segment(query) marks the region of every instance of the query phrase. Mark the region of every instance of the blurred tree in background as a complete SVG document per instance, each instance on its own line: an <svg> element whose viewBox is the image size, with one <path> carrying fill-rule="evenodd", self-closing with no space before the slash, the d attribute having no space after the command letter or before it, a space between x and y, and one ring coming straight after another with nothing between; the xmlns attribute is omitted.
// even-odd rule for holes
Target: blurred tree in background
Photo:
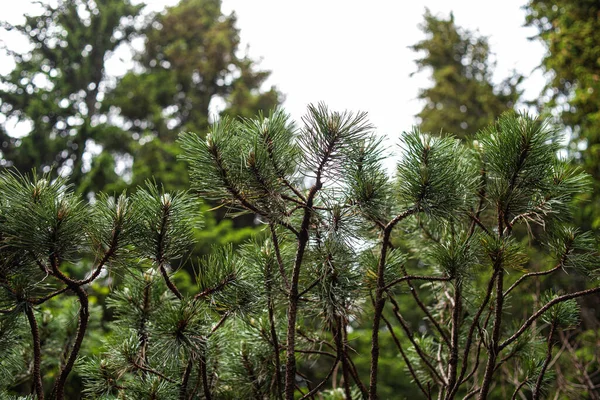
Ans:
<svg viewBox="0 0 600 400"><path fill-rule="evenodd" d="M417 116L420 121L419 126L424 132L439 133L443 129L462 138L474 134L492 122L502 113L513 108L521 93L517 88L523 77L516 74L495 85L492 80L494 64L490 59L490 50L487 38L457 26L452 13L448 19L432 15L430 11L426 10L421 28L426 35L425 39L410 47L422 57L416 60L418 68L417 72L428 71L432 73L433 87L420 90L419 99L425 100L425 106Z"/></svg>
<svg viewBox="0 0 600 400"><path fill-rule="evenodd" d="M527 17L527 25L537 28L538 33L535 37L547 47L548 51L542 62L542 69L548 73L549 78L546 88L547 97L543 99L542 109L555 116L572 135L572 150L576 153L588 173L594 177L594 190L588 198L589 202L579 211L578 220L584 227L600 229L600 36L600 4L596 1L532 0L526 5Z"/></svg>
<svg viewBox="0 0 600 400"><path fill-rule="evenodd" d="M95 185L89 189L97 189L116 179L114 160L107 160L108 155L127 153L126 131L109 123L101 113L101 102L108 84L105 68L106 59L123 44L128 42L137 34L136 21L142 9L141 5L132 5L129 0L109 0L98 2L90 0L60 0L57 5L43 4L39 14L26 16L23 24L13 25L3 22L2 29L21 33L29 44L23 49L4 48L14 59L16 66L11 72L0 77L0 111L4 117L0 126L2 165L13 166L22 171L27 171L34 167L48 171L52 168L62 175L68 175L73 182L78 183L82 181L89 166L84 166L84 156L94 144L102 146L106 152L101 158L104 169L103 174L97 174ZM17 121L25 122L21 129L26 130L28 124L32 130L25 136L18 139L9 134L9 126Z"/></svg>
<svg viewBox="0 0 600 400"><path fill-rule="evenodd" d="M115 89L109 92L105 104L107 111L114 107L120 117L124 119L129 132L145 144L136 146L133 152L133 181L139 184L152 177L172 188L187 188L187 173L183 164L175 159L179 149L173 144L181 131L206 132L211 120L210 111L214 112L214 105L220 105L224 113L252 117L260 110L267 111L280 104L282 96L273 86L266 92L259 90L270 73L257 68L256 62L246 56L239 57L240 38L235 15L222 15L220 0L183 0L178 5L168 8L164 14L156 15L144 30L145 38L144 50L136 54L136 68L120 79Z"/></svg>
<svg viewBox="0 0 600 400"><path fill-rule="evenodd" d="M150 15L144 19L141 15L143 5L132 5L129 0L60 0L57 6L44 4L40 15L27 16L25 22L17 25L3 24L4 29L21 32L31 45L23 51L6 49L16 62L14 70L1 77L0 110L5 117L0 127L3 165L26 171L34 167L54 170L77 184L81 193L120 190L129 183L136 185L152 177L169 187L187 188L187 172L176 159L179 150L172 143L181 131L206 132L211 106L220 105L225 113L250 116L261 110L267 111L281 102L281 95L274 87L265 92L260 89L270 73L259 69L251 58L238 56L240 41L235 15L223 15L220 0L185 0L162 13ZM143 37L144 47L135 53L133 69L117 80L106 74L105 62L120 46L130 44L134 37ZM9 126L18 120L29 123L32 131L22 138L12 137Z"/></svg>

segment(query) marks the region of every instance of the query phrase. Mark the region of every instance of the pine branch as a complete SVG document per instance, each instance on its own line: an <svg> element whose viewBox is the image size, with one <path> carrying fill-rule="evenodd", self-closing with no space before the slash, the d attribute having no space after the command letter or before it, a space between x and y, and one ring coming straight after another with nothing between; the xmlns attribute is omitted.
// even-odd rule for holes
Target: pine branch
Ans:
<svg viewBox="0 0 600 400"><path fill-rule="evenodd" d="M401 355L414 381L427 399L431 400L431 396L429 394L424 388L417 375L413 366L409 359L406 355L401 344L396 335L391 324L383 314L382 319L388 328L393 340Z"/></svg>
<svg viewBox="0 0 600 400"><path fill-rule="evenodd" d="M556 271L561 268L561 264L558 264L558 265L551 269L543 271L533 272L527 273L523 275L516 281L504 292L503 296L505 297L514 289L524 280L529 277L534 276L541 276L550 274Z"/></svg>
<svg viewBox="0 0 600 400"><path fill-rule="evenodd" d="M505 348L516 340L541 316L549 309L553 306L557 304L568 300L590 295L600 292L600 287L594 287L596 288L589 289L568 294L557 297L547 303L536 312L511 336L499 345L499 351Z"/></svg>
<svg viewBox="0 0 600 400"><path fill-rule="evenodd" d="M68 286L63 287L63 288L53 292L43 297L35 299L29 299L28 302L34 305L40 305L49 300L69 290Z"/></svg>
<svg viewBox="0 0 600 400"><path fill-rule="evenodd" d="M553 345L552 338L556 328L556 323L552 323L550 329L547 340L548 341L546 358L543 363L542 367L535 384L533 391L533 400L539 400L541 392L541 388L545 373L552 358L552 349Z"/></svg>
<svg viewBox="0 0 600 400"><path fill-rule="evenodd" d="M24 308L29 322L32 337L34 357L33 364L33 376L34 390L39 400L44 400L44 394L43 383L41 373L41 344L39 331L36 319L31 306L28 305Z"/></svg>
<svg viewBox="0 0 600 400"><path fill-rule="evenodd" d="M163 374L161 372L151 368L149 368L139 364L132 360L131 362L134 367L145 372L155 375L168 382L176 384L178 382L171 378L170 378Z"/></svg>

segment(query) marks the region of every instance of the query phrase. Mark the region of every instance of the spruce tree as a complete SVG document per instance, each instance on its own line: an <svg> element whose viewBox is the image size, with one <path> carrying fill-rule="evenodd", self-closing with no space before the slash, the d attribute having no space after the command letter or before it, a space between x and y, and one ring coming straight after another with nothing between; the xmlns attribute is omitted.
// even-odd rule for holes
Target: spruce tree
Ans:
<svg viewBox="0 0 600 400"><path fill-rule="evenodd" d="M7 74L0 76L0 111L5 118L0 125L1 166L13 166L24 172L36 167L41 172L53 170L79 184L85 173L83 154L96 144L101 146L108 151L101 156L105 169L97 176L95 189L100 189L104 183L117 179L113 170L116 164L109 152L123 153L127 136L122 129L108 124L100 108L102 97L109 83L105 68L105 60L123 44L127 43L137 34L136 21L142 9L142 5L134 5L128 0L60 0L53 3L46 2L40 5L39 13L25 16L25 23L13 25L3 21L0 26L13 34L17 33L28 42L24 48L16 49L9 46L4 49L15 61L15 68ZM20 139L12 136L9 127L16 121L29 122L32 130Z"/></svg>
<svg viewBox="0 0 600 400"><path fill-rule="evenodd" d="M581 275L594 282L599 274L595 237L570 225L569 201L589 186L588 176L557 157L561 135L541 119L513 113L505 114L479 134L474 148L451 136L432 136L415 129L403 134L399 143L402 155L393 179L385 171L383 141L375 135L365 113L335 112L321 104L310 106L300 129L280 110L252 119L221 119L204 135L182 133L179 142L190 171L194 192L167 192L150 182L133 195L100 196L92 206L79 201L65 181L3 173L0 180L1 291L0 344L8 356L0 361L3 371L25 370L36 397L63 398L64 383L74 367L85 378L85 398L167 399L309 398L320 394L326 398L378 398L382 338L390 336L397 349L396 373L415 384L423 398L492 398L529 392L535 400L554 389L551 364L558 334L578 324L578 298L600 293L600 287L563 293L552 292L552 280L561 275ZM184 290L172 276L193 243L193 230L201 229L196 196L220 202L231 214L251 213L262 222L265 231L237 251L227 245L196 261L196 287ZM45 376L39 326L44 310L60 297L71 297L79 304L77 336L57 377ZM111 291L109 305L115 317L101 355L77 359L90 319L88 285L106 272L125 276L124 282ZM534 238L547 245L547 266L530 265L517 225L544 224L547 235ZM542 304L518 314L508 312L514 295L531 296L522 290L527 280L551 284ZM370 367L366 375L356 368L351 332L360 327L370 330ZM400 304L410 304L424 317L421 326L412 325L403 315ZM515 383L499 378L499 369L506 367L515 371ZM315 380L307 377L310 366L327 365ZM407 252L392 245L398 237L412 244ZM372 304L373 313L364 313L366 303ZM12 373L4 385L10 391Z"/></svg>
<svg viewBox="0 0 600 400"><path fill-rule="evenodd" d="M448 19L434 16L427 10L424 16L424 21L420 27L427 37L410 47L420 55L416 61L418 73L431 70L432 86L421 90L418 98L425 103L418 115L419 125L422 131L437 134L442 130L456 135L461 138L472 136L491 123L504 112L513 109L522 92L517 88L523 77L515 73L498 84L494 83L492 79L494 64L490 59L491 55L489 43L487 38L457 25L452 13Z"/></svg>

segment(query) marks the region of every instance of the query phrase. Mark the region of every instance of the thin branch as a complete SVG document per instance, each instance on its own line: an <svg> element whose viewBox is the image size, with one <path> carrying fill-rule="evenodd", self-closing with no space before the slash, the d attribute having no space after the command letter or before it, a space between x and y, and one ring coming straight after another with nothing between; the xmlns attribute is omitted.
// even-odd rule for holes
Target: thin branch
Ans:
<svg viewBox="0 0 600 400"><path fill-rule="evenodd" d="M596 288L589 289L568 294L557 297L547 303L530 317L514 334L498 346L500 351L519 338L529 327L535 321L545 312L554 305L568 300L593 294L600 292L600 287L594 287Z"/></svg>
<svg viewBox="0 0 600 400"><path fill-rule="evenodd" d="M406 355L400 342L394 332L393 327L384 315L382 315L382 319L388 328L388 329L391 334L392 338L398 349L402 357L406 364L413 379L421 391L425 396L425 398L431 399L430 395L427 393L419 379L409 358Z"/></svg>
<svg viewBox="0 0 600 400"><path fill-rule="evenodd" d="M193 368L193 362L191 358L190 359L187 364L182 379L180 386L180 400L186 400L187 394L187 388L189 381L190 376Z"/></svg>
<svg viewBox="0 0 600 400"><path fill-rule="evenodd" d="M384 275L388 248L393 229L398 223L416 212L416 208L412 207L399 214L388 223L384 228L380 254L377 270L377 287L375 292L373 324L371 342L371 358L370 373L369 398L373 400L377 400L378 363L379 361L379 330L381 318L385 304L385 300L383 296L386 284Z"/></svg>
<svg viewBox="0 0 600 400"><path fill-rule="evenodd" d="M439 323L437 319L433 317L433 316L426 306L420 298L417 292L410 279L406 279L407 284L410 290L409 290L412 296L419 307L424 313L428 319L433 325L440 335L446 345L450 348L451 346L450 340L447 334L442 328ZM404 275L404 276L408 276L406 269L402 264L401 269Z"/></svg>
<svg viewBox="0 0 600 400"><path fill-rule="evenodd" d="M529 277L534 276L540 276L550 274L561 268L560 264L553 268L548 270L536 272L531 272L523 275L504 292L503 296L505 297L524 280Z"/></svg>
<svg viewBox="0 0 600 400"><path fill-rule="evenodd" d="M398 283L409 280L415 280L438 281L448 281L452 279L452 277L429 276L413 275L407 275L396 279L389 283L384 287L385 292L386 291Z"/></svg>
<svg viewBox="0 0 600 400"><path fill-rule="evenodd" d="M393 311L394 315L404 330L409 340L413 346L417 354L425 364L431 371L438 381L444 384L446 384L445 380L438 372L428 359L427 355L423 351L414 338L413 332L412 331L400 313L398 304L393 296L389 295L389 299L393 306Z"/></svg>
<svg viewBox="0 0 600 400"><path fill-rule="evenodd" d="M39 331L35 316L33 312L33 308L28 305L24 308L29 322L32 337L34 357L33 366L33 380L35 393L36 393L39 400L44 400L44 396L43 383L41 375L41 345Z"/></svg>
<svg viewBox="0 0 600 400"><path fill-rule="evenodd" d="M459 385L463 383L463 379L467 369L469 356L472 343L473 336L482 314L486 307L491 297L492 291L493 293L494 284L498 271L494 270L489 282L484 299L477 312L469 329L466 340L462 358L462 365L460 375L454 388L450 388L451 394L453 397L458 390Z"/></svg>
<svg viewBox="0 0 600 400"><path fill-rule="evenodd" d="M339 358L336 358L331 368L325 378L311 390L300 398L300 400L303 400L308 398L312 396L318 392L322 386L324 386L333 374L333 373L337 366L339 362Z"/></svg>
<svg viewBox="0 0 600 400"><path fill-rule="evenodd" d="M159 267L159 269L169 290L180 300L182 300L183 296L176 286L171 280L167 271L164 264L162 262Z"/></svg>
<svg viewBox="0 0 600 400"><path fill-rule="evenodd" d="M269 229L270 227L272 241L276 257L280 274L285 285L289 292L290 286L288 279L286 275L283 261L280 249L279 240L273 223L269 223Z"/></svg>
<svg viewBox="0 0 600 400"><path fill-rule="evenodd" d="M487 398L495 369L497 357L501 350L499 347L499 343L501 331L501 323L504 299L503 296L503 291L504 271L499 263L494 267L497 271L496 284L496 300L494 310L494 320L490 348L488 352L488 358L478 399L483 400Z"/></svg>
<svg viewBox="0 0 600 400"><path fill-rule="evenodd" d="M236 277L235 274L231 273L232 274L229 274L223 279L214 286L210 288L208 288L199 293L194 296L194 300L197 300L215 293L220 291L224 288L230 283L234 281L235 281Z"/></svg>
<svg viewBox="0 0 600 400"><path fill-rule="evenodd" d="M308 354L315 354L322 355L333 358L339 358L334 354L329 352L317 350L311 350L299 349L295 349L296 354L297 353Z"/></svg>
<svg viewBox="0 0 600 400"><path fill-rule="evenodd" d="M535 385L533 392L533 400L539 400L540 396L541 388L544 376L552 357L552 346L553 348L552 337L556 328L556 323L553 322L551 325L549 334L548 335L548 341L546 357L543 364Z"/></svg>
<svg viewBox="0 0 600 400"><path fill-rule="evenodd" d="M69 290L69 286L67 286L60 289L45 296L37 299L29 299L28 302L34 305L40 305L54 297L65 292Z"/></svg>
<svg viewBox="0 0 600 400"><path fill-rule="evenodd" d="M471 213L469 213L468 216L472 219L474 223L482 229L487 235L492 236L493 236L491 232L485 226L480 220L479 218Z"/></svg>
<svg viewBox="0 0 600 400"><path fill-rule="evenodd" d="M164 380L165 380L171 383L177 384L177 381L173 379L166 376L159 371L156 370L142 365L133 360L131 360L131 364L136 368L143 371L157 376Z"/></svg>
<svg viewBox="0 0 600 400"><path fill-rule="evenodd" d="M519 392L527 383L527 379L525 379L519 384L513 393L511 400L516 400Z"/></svg>
<svg viewBox="0 0 600 400"><path fill-rule="evenodd" d="M53 391L54 397L57 400L64 400L64 389L67 378L71 371L77 358L79 352L87 329L89 317L88 302L88 298L86 292L79 286L70 284L70 289L74 291L78 298L80 303L79 318L78 327L75 340L67 361L63 367L55 383ZM56 268L54 270L55 274L60 275L56 273L61 271Z"/></svg>

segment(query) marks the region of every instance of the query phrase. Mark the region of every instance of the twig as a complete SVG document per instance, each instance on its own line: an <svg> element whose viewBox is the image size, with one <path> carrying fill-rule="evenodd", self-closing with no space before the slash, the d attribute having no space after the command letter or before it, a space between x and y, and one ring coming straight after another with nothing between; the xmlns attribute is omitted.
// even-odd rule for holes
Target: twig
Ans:
<svg viewBox="0 0 600 400"><path fill-rule="evenodd" d="M537 320L542 314L554 305L568 300L576 298L593 294L600 292L600 287L594 287L596 288L589 289L568 294L557 297L547 303L530 317L514 334L502 343L501 343L499 347L499 351L503 349L519 338L533 322Z"/></svg>

